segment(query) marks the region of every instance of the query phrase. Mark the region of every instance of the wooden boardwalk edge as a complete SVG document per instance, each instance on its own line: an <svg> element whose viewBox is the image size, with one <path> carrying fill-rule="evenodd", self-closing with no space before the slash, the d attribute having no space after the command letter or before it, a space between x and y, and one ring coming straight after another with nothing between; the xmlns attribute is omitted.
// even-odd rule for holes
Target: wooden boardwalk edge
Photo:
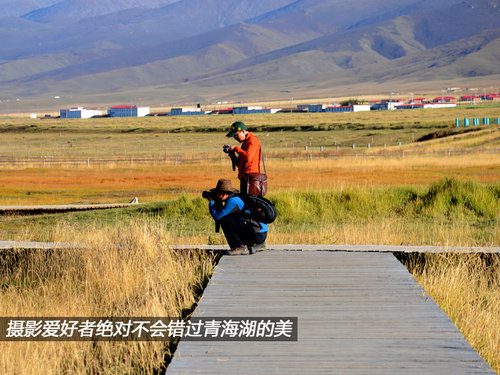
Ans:
<svg viewBox="0 0 500 375"><path fill-rule="evenodd" d="M282 245L266 245L266 251L324 251L361 252L398 253L396 252L409 253L500 253L500 247L484 247L430 246L406 246L384 245L317 245L295 244L286 244ZM177 250L195 250L218 251L224 251L230 248L226 245L175 245L170 248Z"/></svg>
<svg viewBox="0 0 500 375"><path fill-rule="evenodd" d="M314 245L287 244L283 245L266 245L266 251L302 251L306 252L315 251L346 252L365 252L388 253L461 253L465 254L470 253L481 253L500 254L500 247L463 247L423 246L405 246L383 245ZM65 242L40 242L18 241L0 241L0 250L13 249L71 249L84 247L84 244ZM225 251L230 248L226 245L173 245L168 248L175 250L195 250L212 251L216 252L221 251Z"/></svg>
<svg viewBox="0 0 500 375"><path fill-rule="evenodd" d="M41 242L19 241L0 241L0 250L46 250L69 249L78 249L85 248L83 244L76 243L62 242Z"/></svg>
<svg viewBox="0 0 500 375"><path fill-rule="evenodd" d="M139 203L111 203L111 204L75 205L50 205L28 206L0 206L0 215L13 214L32 214L55 213L78 211L82 211L99 210L119 208L124 208L137 205Z"/></svg>

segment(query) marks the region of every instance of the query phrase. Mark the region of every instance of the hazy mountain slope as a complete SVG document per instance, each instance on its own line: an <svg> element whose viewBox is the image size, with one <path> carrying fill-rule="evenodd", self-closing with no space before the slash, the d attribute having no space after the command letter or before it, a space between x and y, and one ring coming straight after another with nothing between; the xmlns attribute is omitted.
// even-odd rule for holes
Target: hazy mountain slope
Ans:
<svg viewBox="0 0 500 375"><path fill-rule="evenodd" d="M76 22L71 18L71 25L47 24L43 27L39 27L36 34L25 33L26 21L20 20L16 23L12 21L2 29L0 18L0 37L7 35L17 35L15 42L5 37L5 43L0 48L0 57L5 59L41 53L82 52L87 46L98 45L111 45L115 49L157 44L183 38L235 24L255 15L286 4L293 0L223 0L185 0L152 10L138 9L123 10L107 15L85 19ZM37 23L30 23L35 26L42 25Z"/></svg>
<svg viewBox="0 0 500 375"><path fill-rule="evenodd" d="M462 39L393 61L387 64L376 67L378 80L396 79L403 76L407 79L421 79L425 80L446 79L453 79L459 77L473 77L500 74L500 67L498 63L500 59L500 28L496 28ZM374 73L364 67L359 74L366 76Z"/></svg>
<svg viewBox="0 0 500 375"><path fill-rule="evenodd" d="M496 0L466 0L455 6L443 8L432 11L426 11L421 13L413 18L415 37L416 40L423 44L426 48L430 48L458 40L489 29L500 27L500 1Z"/></svg>
<svg viewBox="0 0 500 375"><path fill-rule="evenodd" d="M422 23L423 15L421 14L410 16L402 16L388 22L383 22L377 25L368 26L330 34L302 43L255 57L242 62L234 66L226 66L226 71L255 67L261 64L269 63L282 65L282 71L287 69L287 63L281 64L280 60L290 61L291 56L318 51L332 55L330 59L343 69L353 69L361 66L400 58L410 54L425 51L430 42L435 46L473 36L478 32L476 27L464 28L462 24L454 22L447 27L447 36L443 38L441 28L428 28L425 32L425 40L420 36L424 34ZM484 0L471 0L439 10L434 13L425 12L427 17L434 17L435 23L439 23L436 14L454 14L457 19L465 19L474 20L476 25L484 25L486 29L500 27L500 15L498 11L500 7L500 0L489 0L487 5ZM293 68L289 73L293 76ZM323 66L321 62L317 64Z"/></svg>
<svg viewBox="0 0 500 375"><path fill-rule="evenodd" d="M0 14L0 18L5 17L16 16L20 16L31 11L41 8L50 6L56 3L61 0L0 0L0 6L2 10Z"/></svg>
<svg viewBox="0 0 500 375"><path fill-rule="evenodd" d="M0 60L15 60L24 56L22 55L32 55L37 53L34 47L39 43L45 42L42 36L50 30L50 27L32 22L18 17L7 17L5 18L0 18L0 37L2 41L0 44Z"/></svg>
<svg viewBox="0 0 500 375"><path fill-rule="evenodd" d="M22 16L24 18L34 22L47 23L58 21L70 20L73 22L85 18L93 17L116 12L121 10L135 8L139 9L143 8L155 8L170 4L180 0L64 0L47 7L34 10Z"/></svg>
<svg viewBox="0 0 500 375"><path fill-rule="evenodd" d="M325 30L346 28L366 16L385 12L386 7L382 7L372 0L364 0L354 3L347 0L328 1L322 0L301 0L297 1L283 0L266 1L262 0L186 0L153 10L127 10L100 17L94 17L74 23L70 27L64 26L51 29L36 29L31 33L24 32L25 25L10 28L6 33L15 37L6 39L12 42L0 47L0 56L1 60L20 59L24 62L33 56L34 71L39 60L36 54L41 54L48 59L51 52L56 57L61 54L72 54L76 59L80 58L80 70L87 66L91 69L88 73L102 71L106 65L113 68L138 65L134 58L138 55L143 56L141 64L148 62L147 56L151 56L150 62L158 60L157 54L149 49L133 51L138 46L150 46L150 49L172 48L172 46L154 46L160 41L168 41L208 31L239 22L247 18L253 18L253 23L261 25L274 34L291 35L290 40L296 43L322 35ZM413 4L418 0L388 0L387 4L392 9ZM261 23L257 22L258 16L263 12L267 14ZM22 77L23 67L12 78ZM41 66L39 72L47 72L47 66ZM32 49L26 50L24 46L31 43ZM47 65L61 66L59 61ZM67 4L67 0L56 5ZM277 47L291 45L285 43ZM218 43L224 43L223 37ZM221 55L221 64L225 62ZM187 33L185 25L189 25ZM255 49L250 45L247 49ZM183 49L187 55L189 50ZM10 71L15 72L13 66ZM93 64L87 63L96 60ZM247 57L255 54L249 53Z"/></svg>
<svg viewBox="0 0 500 375"><path fill-rule="evenodd" d="M183 0L176 3L158 9L143 11L135 15L130 12L127 16L122 12L117 14L116 23L138 25L157 37L156 43L164 42L189 37L193 35L218 29L233 25L260 14L283 6L294 0ZM104 19L99 23L110 23L110 18Z"/></svg>
<svg viewBox="0 0 500 375"><path fill-rule="evenodd" d="M346 29L352 29L382 22L404 15L414 14L422 11L456 4L464 0L442 0L438 2L431 0L387 0L382 3L374 0L360 0L356 1L344 0L325 1L321 0L298 0L288 6L269 12L249 21L251 23L257 23L270 28L280 28L290 26L297 28L316 31L321 34L328 34Z"/></svg>
<svg viewBox="0 0 500 375"><path fill-rule="evenodd" d="M149 84L167 83L171 81L185 81L192 77L211 70L246 59L250 56L257 55L279 48L284 45L293 43L289 36L271 32L257 25L239 24L176 42L171 42L159 45L152 49L137 49L125 52L122 61L117 54L110 58L105 58L88 62L83 64L73 65L24 77L18 77L13 83L21 85L31 81L76 81L80 77L85 77L85 86L92 79L94 75L99 74L99 79L95 81L96 87L107 81L120 82L126 82L130 86L137 86Z"/></svg>
<svg viewBox="0 0 500 375"><path fill-rule="evenodd" d="M147 63L172 56L179 47L185 54L191 51L184 47L190 45L190 40L172 45L160 43L200 33L218 29L229 24L234 24L244 19L291 2L291 0L225 0L185 0L154 10L126 10L103 16L85 19L74 23L71 27L36 23L21 19L0 20L0 36L6 36L7 43L0 46L0 61L15 60L5 69L0 68L0 77L7 77L10 73L11 79L26 78L50 71L49 66L61 68L74 65L70 72L79 72L87 66L90 74L109 69ZM224 31L201 38L203 43L210 44L213 38L224 38ZM164 49L168 49L168 55L157 57ZM204 47L195 42L195 50ZM32 65L28 71L24 68L30 63L30 59ZM59 60L60 55L72 57ZM59 76L57 69L54 73L54 78ZM54 61L50 62L50 54L53 54ZM31 45L31 49L26 49L25 45ZM19 70L14 69L17 63ZM40 61L47 62L40 65ZM88 63L95 60L93 64Z"/></svg>
<svg viewBox="0 0 500 375"><path fill-rule="evenodd" d="M228 97L238 94L240 87L244 87L248 95L263 95L285 89L298 95L303 95L320 90L335 90L340 87L344 89L353 85L373 86L377 85L381 87L385 82L392 82L392 87L413 82L417 84L425 83L430 84L434 81L455 80L464 77L478 77L482 75L500 78L500 68L498 64L500 52L500 30L491 30L481 34L421 52L413 53L401 58L391 60L378 57L374 54L366 54L361 48L357 53L343 55L355 61L361 56L367 63L355 68L343 68L339 61L342 57L342 52L333 53L317 50L306 51L286 56L278 60L271 60L264 63L232 70L223 73L214 72L182 85L172 86L182 89L182 93L191 93L196 87L199 94L205 88L205 92L225 92Z"/></svg>
<svg viewBox="0 0 500 375"><path fill-rule="evenodd" d="M265 80L267 85L277 82L288 81L298 85L301 81L314 83L325 82L325 76L332 83L375 81L385 79L451 79L456 77L486 74L500 74L500 66L497 62L498 30L494 29L477 34L473 27L469 32L457 23L447 28L450 35L443 39L440 28L428 29L425 41L434 40L435 48L429 48L417 38L422 32L422 15L413 16L405 16L380 24L328 35L296 45L251 58L207 75L201 75L197 79L205 85L222 85L237 82L256 82ZM492 17L498 10L499 1L491 1L486 4L478 0L465 2L456 7L450 7L445 12L453 12L458 19L467 18L487 27L500 27L500 17ZM466 35L464 39L457 40L461 35Z"/></svg>
<svg viewBox="0 0 500 375"><path fill-rule="evenodd" d="M377 0L224 0L182 0L156 9L127 9L62 25L58 22L42 24L19 18L0 19L0 36L9 39L0 49L0 84L6 91L25 96L54 92L72 95L123 92L133 96L137 92L182 92L183 97L200 97L202 91L237 93L279 92L285 87L296 92L356 83L437 80L500 74L499 58L500 0L386 0L382 6Z"/></svg>

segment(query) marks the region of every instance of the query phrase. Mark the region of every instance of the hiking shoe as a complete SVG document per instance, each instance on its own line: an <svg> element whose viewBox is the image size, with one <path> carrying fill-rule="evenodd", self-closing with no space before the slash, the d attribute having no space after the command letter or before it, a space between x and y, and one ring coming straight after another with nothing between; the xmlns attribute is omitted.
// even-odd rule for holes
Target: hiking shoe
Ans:
<svg viewBox="0 0 500 375"><path fill-rule="evenodd" d="M250 254L254 254L258 252L264 251L266 248L265 243L260 243L262 244L256 244L250 247Z"/></svg>
<svg viewBox="0 0 500 375"><path fill-rule="evenodd" d="M227 251L226 255L249 255L249 251L247 246L243 245L241 246L231 250Z"/></svg>

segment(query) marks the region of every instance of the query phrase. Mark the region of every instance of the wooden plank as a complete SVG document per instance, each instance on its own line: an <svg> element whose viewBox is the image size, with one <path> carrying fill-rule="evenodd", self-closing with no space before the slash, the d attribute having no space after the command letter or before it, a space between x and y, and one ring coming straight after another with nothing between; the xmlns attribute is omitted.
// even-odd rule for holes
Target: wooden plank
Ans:
<svg viewBox="0 0 500 375"><path fill-rule="evenodd" d="M34 242L20 241L22 242L14 241L0 241L0 250L26 249L31 249L35 250L40 249L40 250L69 249L74 249L83 248L84 246L83 244L62 242Z"/></svg>
<svg viewBox="0 0 500 375"><path fill-rule="evenodd" d="M270 245L267 249L268 253L275 251L305 251L350 252L357 252L361 253L368 252L390 253L397 252L404 252L408 253L415 252L444 253L442 252L455 253L500 253L500 248L494 247L442 247L424 246L420 247L416 246L362 245L332 245L328 246L322 245ZM52 243L15 241L0 241L0 249L25 248L35 249L54 248L71 248L82 247L82 244L68 243ZM229 248L223 245L178 245L169 247L176 250L192 250L225 251Z"/></svg>
<svg viewBox="0 0 500 375"><path fill-rule="evenodd" d="M411 253L500 253L500 247L493 247L439 246L406 246L384 245L316 245L287 244L283 245L267 245L267 251L326 251L357 252L373 252L392 253L396 252ZM228 245L176 245L170 247L174 249L187 250L197 249L211 251L221 251L228 250Z"/></svg>
<svg viewBox="0 0 500 375"><path fill-rule="evenodd" d="M118 208L123 208L135 205L138 203L114 203L112 204L103 204L59 205L45 205L31 206L27 205L21 206L0 206L0 215L11 214L27 214L50 213L54 213L75 211L98 210Z"/></svg>
<svg viewBox="0 0 500 375"><path fill-rule="evenodd" d="M229 342L213 341L207 342L181 341L172 361L167 370L168 374L404 374L495 374L470 346L450 320L391 253L269 251L249 256L223 257L216 269L195 312L196 316L228 318L246 316L263 317L298 316L298 342Z"/></svg>

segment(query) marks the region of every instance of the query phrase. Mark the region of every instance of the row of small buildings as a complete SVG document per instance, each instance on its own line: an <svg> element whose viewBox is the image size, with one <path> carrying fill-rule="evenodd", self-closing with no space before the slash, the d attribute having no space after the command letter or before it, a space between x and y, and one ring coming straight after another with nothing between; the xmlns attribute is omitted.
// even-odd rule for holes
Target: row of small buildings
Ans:
<svg viewBox="0 0 500 375"><path fill-rule="evenodd" d="M199 106L195 108L172 108L168 114L169 116L186 115L202 115L225 114L247 114L270 113L277 113L283 110L280 108L264 108L260 106L247 106L227 108L223 109L207 110L202 110Z"/></svg>
<svg viewBox="0 0 500 375"><path fill-rule="evenodd" d="M100 110L87 109L83 107L74 107L67 109L60 109L60 118L71 119L87 119L95 117L142 117L146 116L150 114L150 107L124 106L116 106L110 108L107 112L107 114L105 114Z"/></svg>
<svg viewBox="0 0 500 375"><path fill-rule="evenodd" d="M240 114L263 113L276 113L282 110L280 109L269 109L258 106L234 107L235 108L220 109L208 111L202 110L199 106L195 108L172 108L170 112L158 114L150 114L150 107L124 106L111 107L105 114L100 110L87 109L83 107L75 107L60 110L60 118L71 119L86 119L96 117L142 117L150 115L166 115L170 116L187 115L198 115L221 114Z"/></svg>
<svg viewBox="0 0 500 375"><path fill-rule="evenodd" d="M60 118L69 119L86 119L98 117L142 117L150 115L185 116L211 115L218 114L236 114L240 115L247 114L272 113L285 112L309 112L313 113L324 112L338 113L349 112L357 112L375 110L387 110L417 108L437 108L457 106L453 103L415 104L404 104L396 102L384 102L386 103L363 104L359 104L347 106L341 106L318 104L300 105L292 109L272 108L265 108L253 106L245 107L239 107L211 110L202 110L199 108L172 108L170 112L163 114L151 114L148 107L123 106L113 107L108 110L106 115L100 110L87 109L83 107L76 107L60 110Z"/></svg>
<svg viewBox="0 0 500 375"><path fill-rule="evenodd" d="M276 108L268 109L257 106L239 107L220 109L208 111L203 111L199 105L195 108L174 108L167 114L171 116L186 115L236 114L268 113L289 112L311 112L315 113L322 112L340 113L345 112L356 112L376 110L392 110L444 108L456 107L457 98L449 96L443 96L428 100L425 98L415 98L408 102L398 99L394 99L366 102L357 102L356 104L348 105L310 104L299 105L295 108L290 108L286 109L280 108ZM493 100L500 100L500 93L498 94L487 94L480 96L473 96L469 95L460 97L460 101Z"/></svg>
<svg viewBox="0 0 500 375"><path fill-rule="evenodd" d="M460 100L463 101L468 101L472 102L480 100L484 101L485 100L487 101L500 100L500 93L496 94L492 94L476 95L469 95L461 96Z"/></svg>
<svg viewBox="0 0 500 375"><path fill-rule="evenodd" d="M456 97L444 96L429 100L422 98L416 98L406 102L399 99L391 99L378 101L360 102L350 105L339 105L313 104L299 105L295 108L264 108L260 106L240 106L229 108L209 110L202 110L200 104L196 107L188 108L181 107L177 108L172 108L169 113L152 114L149 107L128 106L130 105L111 107L105 115L101 110L87 109L83 107L75 107L60 110L60 117L69 119L74 118L88 119L94 117L142 117L150 115L183 116L225 114L236 114L240 115L245 114L289 112L330 112L334 113L367 111L376 110L391 110L441 108L456 107ZM500 100L500 93L496 94L487 94L479 96L471 95L467 95L460 97L460 101L468 101L473 102L481 100Z"/></svg>

